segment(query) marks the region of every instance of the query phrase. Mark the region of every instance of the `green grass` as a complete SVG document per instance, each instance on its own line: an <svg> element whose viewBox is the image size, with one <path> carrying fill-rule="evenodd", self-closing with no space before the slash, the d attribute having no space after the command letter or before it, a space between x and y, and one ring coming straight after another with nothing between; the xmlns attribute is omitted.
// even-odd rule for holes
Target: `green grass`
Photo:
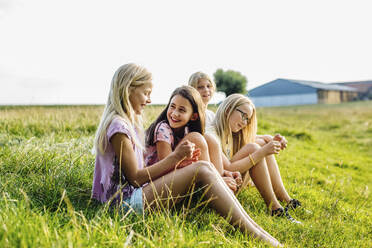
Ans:
<svg viewBox="0 0 372 248"><path fill-rule="evenodd" d="M252 239L229 225L212 211L205 208L195 209L195 203L189 207L178 206L170 210L160 209L142 216L126 216L90 200L91 183L94 169L94 156L91 151L95 131L103 110L102 106L27 106L4 107L0 108L0 247L151 247L267 247L264 243ZM357 102L337 105L323 105L258 109L259 134L273 134L278 132L286 136L289 142L288 148L277 157L285 185L292 196L301 200L305 209L311 211L297 210L292 214L305 224L301 226L292 224L285 220L269 217L262 199L255 188L245 190L238 198L252 218L287 247L372 247L372 231L371 202L370 192L372 177L372 102ZM146 109L146 127L162 109L158 105Z"/></svg>

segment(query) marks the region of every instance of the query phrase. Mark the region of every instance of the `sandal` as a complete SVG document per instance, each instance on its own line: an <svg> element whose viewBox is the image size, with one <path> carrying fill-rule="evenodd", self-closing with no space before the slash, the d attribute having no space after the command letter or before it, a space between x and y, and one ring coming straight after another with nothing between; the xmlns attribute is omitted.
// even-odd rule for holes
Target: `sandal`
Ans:
<svg viewBox="0 0 372 248"><path fill-rule="evenodd" d="M303 205L301 203L299 200L295 199L291 199L287 205L286 208L289 209L295 209Z"/></svg>
<svg viewBox="0 0 372 248"><path fill-rule="evenodd" d="M271 216L279 217L283 217L287 219L293 223L299 224L303 224L299 221L298 221L291 216L288 212L288 209L287 208L283 209L285 208L279 208L271 211Z"/></svg>

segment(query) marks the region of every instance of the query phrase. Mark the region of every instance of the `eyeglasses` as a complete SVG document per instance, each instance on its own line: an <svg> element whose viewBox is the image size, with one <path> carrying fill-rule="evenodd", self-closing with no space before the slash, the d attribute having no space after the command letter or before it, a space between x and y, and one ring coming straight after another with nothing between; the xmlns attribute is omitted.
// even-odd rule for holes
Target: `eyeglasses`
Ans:
<svg viewBox="0 0 372 248"><path fill-rule="evenodd" d="M235 110L239 112L240 112L242 121L246 123L246 125L249 125L251 121L251 120L248 116L248 114L237 108Z"/></svg>

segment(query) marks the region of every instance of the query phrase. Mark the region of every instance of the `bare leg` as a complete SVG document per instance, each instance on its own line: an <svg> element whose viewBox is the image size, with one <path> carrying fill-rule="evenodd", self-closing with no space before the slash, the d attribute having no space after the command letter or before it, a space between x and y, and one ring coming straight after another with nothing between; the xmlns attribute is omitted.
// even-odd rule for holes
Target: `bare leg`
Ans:
<svg viewBox="0 0 372 248"><path fill-rule="evenodd" d="M277 198L281 201L290 202L291 198L287 192L282 181L282 180L277 162L274 155L266 156L266 160L274 191ZM265 145L267 143L262 139L257 139L256 143L260 145L261 147Z"/></svg>
<svg viewBox="0 0 372 248"><path fill-rule="evenodd" d="M199 133L193 132L187 135L183 140L186 139L196 144L196 146L200 148L202 154L208 151L209 157L209 158L204 156L203 158L206 159L211 159L210 162L212 162L217 173L221 174L223 170L222 155L222 151L217 141L213 136L206 134L202 137ZM235 201L245 215L253 224L258 229L265 234L271 237L268 233L252 220L248 214L245 211L238 200L232 192L233 191L229 190L228 191L232 196ZM206 148L206 144L207 142L207 146ZM210 160L206 160L204 161L208 161Z"/></svg>
<svg viewBox="0 0 372 248"><path fill-rule="evenodd" d="M220 146L216 139L212 136L208 134L204 135L206 141L207 141L211 162L214 166L216 170L216 174L217 173L221 174L224 170L222 160L222 151ZM247 214L242 206L231 190L229 190L229 193L231 193L234 199L237 203L238 205L241 209L243 213L245 213L246 217L251 220L254 225L262 232L270 236L270 234L269 234L251 219L249 215Z"/></svg>
<svg viewBox="0 0 372 248"><path fill-rule="evenodd" d="M176 202L185 194L193 182L203 186L208 186L208 191L206 192L206 196L210 201L210 206L218 212L223 217L228 217L228 221L233 225L237 225L244 232L249 233L255 237L263 240L269 243L273 246L279 246L280 244L276 239L256 227L257 225L254 221L246 217L248 216L225 184L212 165L206 162L198 162L181 169L178 169L150 183L143 188L143 193L145 200L145 206L150 207L160 196L160 201L166 201L170 197L176 198Z"/></svg>
<svg viewBox="0 0 372 248"><path fill-rule="evenodd" d="M232 195L233 199L237 202L238 205L241 209L244 214L245 214L246 218L248 218L256 228L257 228L263 233L273 238L274 240L274 238L261 227L256 223L251 218L247 213L236 197L231 190L227 191ZM217 171L216 173L218 173Z"/></svg>
<svg viewBox="0 0 372 248"><path fill-rule="evenodd" d="M208 134L205 134L204 137L208 145L208 146L210 161L215 167L219 173L221 176L223 172L222 154L221 156L222 151L216 139L212 136Z"/></svg>
<svg viewBox="0 0 372 248"><path fill-rule="evenodd" d="M265 159L263 159L249 170L250 175L256 187L260 193L264 200L268 208L272 208L270 209L273 210L280 208L281 206L275 195L272 184L268 168ZM250 154L261 148L259 145L251 143L246 145L242 148L235 154L231 160L232 162L238 160L242 159L246 157Z"/></svg>
<svg viewBox="0 0 372 248"><path fill-rule="evenodd" d="M271 155L266 157L267 166L268 168L272 184L275 194L278 199L282 201L289 202L291 199L285 188L282 180L277 162L274 155Z"/></svg>

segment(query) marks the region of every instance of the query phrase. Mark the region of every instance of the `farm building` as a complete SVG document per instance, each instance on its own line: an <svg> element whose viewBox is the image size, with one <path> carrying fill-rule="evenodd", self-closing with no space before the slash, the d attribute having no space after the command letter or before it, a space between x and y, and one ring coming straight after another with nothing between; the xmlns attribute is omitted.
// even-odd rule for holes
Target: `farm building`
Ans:
<svg viewBox="0 0 372 248"><path fill-rule="evenodd" d="M350 82L334 83L338 85L351 87L356 89L358 93L358 98L362 100L371 99L372 99L372 81L353 81L355 82Z"/></svg>
<svg viewBox="0 0 372 248"><path fill-rule="evenodd" d="M310 104L325 103L329 104L334 103L338 103L347 101L351 101L357 98L357 90L347 86L332 84L327 84L319 82L287 79L277 79L255 88L249 91L248 95L253 101L256 106L275 106L298 105Z"/></svg>

